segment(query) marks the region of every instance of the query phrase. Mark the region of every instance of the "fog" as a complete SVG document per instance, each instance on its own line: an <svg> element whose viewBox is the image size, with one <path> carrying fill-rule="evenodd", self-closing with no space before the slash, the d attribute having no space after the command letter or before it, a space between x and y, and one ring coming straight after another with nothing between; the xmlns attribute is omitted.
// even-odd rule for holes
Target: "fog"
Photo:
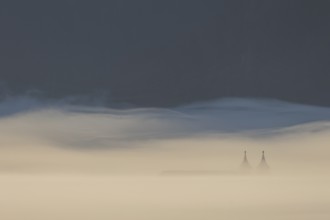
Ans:
<svg viewBox="0 0 330 220"><path fill-rule="evenodd" d="M329 164L330 120L330 109L326 108L294 104L273 100L235 99L225 99L176 107L171 109L145 108L116 109L102 106L74 105L66 101L43 101L25 97L5 100L0 105L0 175L1 183L0 214L3 219L25 220L52 219L190 219L329 219L330 215ZM271 169L266 173L259 173L257 167L261 160L261 151L265 151L266 160ZM247 173L242 173L240 169L244 151L247 151L247 157L253 169Z"/></svg>

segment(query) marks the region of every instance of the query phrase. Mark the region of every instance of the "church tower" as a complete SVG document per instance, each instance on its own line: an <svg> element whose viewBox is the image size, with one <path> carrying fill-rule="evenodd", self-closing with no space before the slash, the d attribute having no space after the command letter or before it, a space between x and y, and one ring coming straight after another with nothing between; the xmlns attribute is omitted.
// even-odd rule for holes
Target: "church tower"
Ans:
<svg viewBox="0 0 330 220"><path fill-rule="evenodd" d="M251 166L249 162L248 163L247 155L247 151L244 151L244 157L242 162L240 168L242 172L247 172L251 170Z"/></svg>
<svg viewBox="0 0 330 220"><path fill-rule="evenodd" d="M265 158L265 154L263 150L262 153L262 157L258 167L258 170L261 172L266 172L270 169L267 163Z"/></svg>

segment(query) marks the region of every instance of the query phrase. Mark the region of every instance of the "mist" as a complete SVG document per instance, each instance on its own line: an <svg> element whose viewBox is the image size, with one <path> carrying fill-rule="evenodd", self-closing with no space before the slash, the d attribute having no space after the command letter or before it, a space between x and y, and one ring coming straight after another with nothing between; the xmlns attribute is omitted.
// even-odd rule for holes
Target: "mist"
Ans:
<svg viewBox="0 0 330 220"><path fill-rule="evenodd" d="M160 1L142 0L82 1L4 1L0 5L0 220L187 220L283 220L330 220L330 206L329 146L330 140L330 65L329 61L330 41L330 1L292 0L203 0Z"/></svg>
<svg viewBox="0 0 330 220"><path fill-rule="evenodd" d="M330 112L328 108L300 105L271 100L235 99L224 99L211 102L199 103L168 109L153 108L119 109L73 105L65 102L49 103L34 99L20 98L1 103L2 115L0 120L2 172L68 172L112 172L119 173L123 171L133 173L158 172L169 169L209 169L214 170L231 168L236 170L244 150L248 150L256 164L260 157L261 150L265 150L276 165L273 171L296 167L300 173L307 165L310 169L323 170L321 164L326 163L327 145L330 128Z"/></svg>
<svg viewBox="0 0 330 220"><path fill-rule="evenodd" d="M181 106L168 109L156 108L112 108L101 106L77 105L64 101L47 101L24 97L9 99L0 104L0 144L1 214L6 219L107 219L244 219L329 219L330 211L329 171L330 113L329 108L302 105L273 100L245 99L224 99ZM261 160L261 151L265 151L266 160L270 168L269 172L260 174L257 168ZM240 169L244 151L247 151L248 160L252 168L249 173L242 173Z"/></svg>

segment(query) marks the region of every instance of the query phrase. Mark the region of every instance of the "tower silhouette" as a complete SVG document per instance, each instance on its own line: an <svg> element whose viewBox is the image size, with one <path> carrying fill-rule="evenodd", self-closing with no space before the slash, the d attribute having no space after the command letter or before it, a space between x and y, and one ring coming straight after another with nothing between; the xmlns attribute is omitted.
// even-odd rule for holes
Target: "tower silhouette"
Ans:
<svg viewBox="0 0 330 220"><path fill-rule="evenodd" d="M248 163L247 155L247 151L244 151L244 157L240 167L241 171L246 172L250 171L251 170L251 166L249 162Z"/></svg>
<svg viewBox="0 0 330 220"><path fill-rule="evenodd" d="M265 158L265 154L263 150L262 153L262 157L260 162L258 166L258 170L262 172L267 172L269 169L269 167L267 163Z"/></svg>

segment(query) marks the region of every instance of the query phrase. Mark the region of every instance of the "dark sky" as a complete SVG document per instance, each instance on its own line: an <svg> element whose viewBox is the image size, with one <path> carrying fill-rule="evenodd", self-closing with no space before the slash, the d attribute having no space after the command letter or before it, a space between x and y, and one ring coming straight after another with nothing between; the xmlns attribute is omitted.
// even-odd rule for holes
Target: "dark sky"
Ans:
<svg viewBox="0 0 330 220"><path fill-rule="evenodd" d="M61 98L70 95L81 95L107 93L115 102L126 102L142 106L167 106L225 97L267 97L309 104L330 105L330 1L324 0L162 0L127 0L87 1L81 0L29 1L1 0L0 5L0 79L3 93L20 94L33 89L41 90L46 97Z"/></svg>

